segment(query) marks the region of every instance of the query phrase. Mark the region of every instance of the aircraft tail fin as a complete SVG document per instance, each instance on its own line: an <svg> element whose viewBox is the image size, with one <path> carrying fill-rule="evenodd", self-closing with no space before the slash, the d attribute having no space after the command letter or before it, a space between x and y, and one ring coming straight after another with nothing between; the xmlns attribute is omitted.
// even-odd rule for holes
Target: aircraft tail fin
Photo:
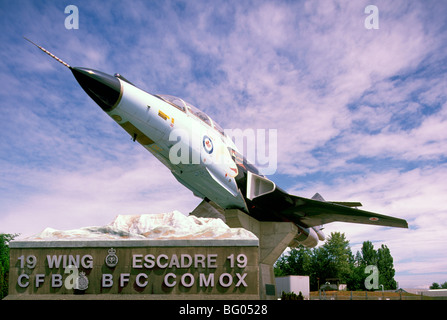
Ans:
<svg viewBox="0 0 447 320"><path fill-rule="evenodd" d="M326 202L324 198L318 193L315 193L315 194L311 199L319 201Z"/></svg>

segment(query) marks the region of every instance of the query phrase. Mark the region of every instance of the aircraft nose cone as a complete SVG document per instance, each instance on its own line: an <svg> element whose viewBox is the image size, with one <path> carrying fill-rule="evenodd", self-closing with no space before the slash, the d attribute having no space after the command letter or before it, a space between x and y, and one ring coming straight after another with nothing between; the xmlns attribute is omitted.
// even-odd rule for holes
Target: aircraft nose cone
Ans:
<svg viewBox="0 0 447 320"><path fill-rule="evenodd" d="M93 69L72 67L71 70L75 78L87 94L106 112L113 110L118 104L122 96L121 91L122 91L120 82L117 78L102 72Z"/></svg>

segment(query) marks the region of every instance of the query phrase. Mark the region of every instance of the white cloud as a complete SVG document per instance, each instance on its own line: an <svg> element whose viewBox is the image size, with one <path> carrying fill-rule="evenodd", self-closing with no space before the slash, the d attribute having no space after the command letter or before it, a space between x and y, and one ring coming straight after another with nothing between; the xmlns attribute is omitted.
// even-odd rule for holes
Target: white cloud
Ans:
<svg viewBox="0 0 447 320"><path fill-rule="evenodd" d="M408 161L415 160L437 159L444 156L447 149L447 133L444 129L447 124L447 106L445 103L440 111L423 119L421 125L410 130L394 130L387 126L379 134L369 134L367 132L346 136L339 148L338 151L342 153L350 153L351 157L361 156L372 157L379 157L400 159ZM359 113L362 113L366 108L366 112L358 117L365 119L372 113L383 112L380 110L372 110L367 107L359 108ZM384 123L384 118L388 118L392 115L386 114L377 118L380 122ZM364 120L371 125L373 120ZM351 153L354 149L355 153Z"/></svg>
<svg viewBox="0 0 447 320"><path fill-rule="evenodd" d="M310 152L337 137L341 144L331 145L331 149L340 152L347 151L351 156L335 160L325 167L332 168L337 164L341 166L355 154L371 156L392 150L397 146L405 153L412 149L401 140L410 141L413 137L405 138L405 134L370 136L360 136L350 132L353 121L365 121L369 128L380 125L379 129L388 126L393 115L385 98L380 101L383 107L373 109L368 106L352 111L347 107L350 102L357 99L372 86L379 88L387 78L399 72L414 68L429 53L434 37L427 33L416 9L402 15L403 7L398 4L380 3L382 12L388 12L380 30L366 30L363 25L363 3L313 2L292 5L274 4L269 2L255 6L250 10L235 8L234 26L218 37L205 31L213 28L213 20L202 18L198 29L188 29L188 34L182 34L191 40L201 53L219 57L216 67L225 73L225 78L218 86L206 87L202 84L189 84L187 88L201 105L208 106L210 99L217 108L218 122L223 121L225 126L278 129L278 140L286 143L278 143L279 172L297 175L319 170L323 163ZM214 12L206 10L203 16L212 16ZM393 94L403 96L397 89L393 88ZM422 83L414 83L413 92ZM400 88L408 94L412 89ZM350 146L361 148L358 152ZM408 25L413 26L408 33Z"/></svg>
<svg viewBox="0 0 447 320"><path fill-rule="evenodd" d="M27 235L34 234L49 226L54 228L67 229L86 226L108 224L117 214L142 214L167 212L175 210L187 214L199 204L200 199L194 197L190 191L178 184L169 171L148 153L147 155L131 155L129 161L124 163L114 162L103 166L100 161L95 167L87 167L82 170L72 172L60 169L47 172L29 171L21 175L20 180L34 187L40 186L41 190L35 190L21 197L23 202L19 203L9 204L7 211L2 212L0 219L1 232L20 233ZM3 230L4 226L8 226L8 230Z"/></svg>

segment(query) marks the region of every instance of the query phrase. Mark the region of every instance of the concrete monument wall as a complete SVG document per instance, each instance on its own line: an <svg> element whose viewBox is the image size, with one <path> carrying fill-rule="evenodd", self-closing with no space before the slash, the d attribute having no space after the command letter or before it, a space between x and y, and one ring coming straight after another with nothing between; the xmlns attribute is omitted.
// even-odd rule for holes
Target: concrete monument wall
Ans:
<svg viewBox="0 0 447 320"><path fill-rule="evenodd" d="M194 215L186 216L176 211L164 214L130 215L121 215L108 225L64 231L47 228L35 236L10 242L9 299L204 299L276 299L273 265L295 236L297 229L293 223L281 222L259 222L239 210L227 210L215 218L198 217Z"/></svg>
<svg viewBox="0 0 447 320"><path fill-rule="evenodd" d="M88 227L75 230L61 231L48 228L36 236L10 243L10 256L9 299L45 299L62 298L111 299L115 298L146 299L259 299L259 239L250 232L241 228L230 228L221 219L199 218L192 216L187 217L177 212L165 214L134 216L118 216L111 224L101 227Z"/></svg>

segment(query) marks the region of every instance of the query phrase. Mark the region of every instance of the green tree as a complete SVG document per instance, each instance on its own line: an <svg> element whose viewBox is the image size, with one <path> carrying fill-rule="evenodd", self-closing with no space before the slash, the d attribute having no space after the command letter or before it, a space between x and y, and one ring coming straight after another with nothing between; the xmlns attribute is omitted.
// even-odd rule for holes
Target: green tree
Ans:
<svg viewBox="0 0 447 320"><path fill-rule="evenodd" d="M349 278L346 283L349 289L354 291L359 290L363 290L365 289L364 285L365 275L365 266L363 263L363 259L362 255L358 250L352 264L351 265L351 274Z"/></svg>
<svg viewBox="0 0 447 320"><path fill-rule="evenodd" d="M317 290L319 285L329 278L338 278L342 281L346 281L351 273L354 259L349 246L349 242L342 233L335 232L330 235L324 245L313 249L306 248L302 245L289 251L288 253L282 255L275 264L274 268L276 276L297 275L308 275L310 280L310 285L312 290Z"/></svg>
<svg viewBox="0 0 447 320"><path fill-rule="evenodd" d="M0 234L0 300L4 298L8 293L8 285L9 265L9 241L13 240L18 234Z"/></svg>
<svg viewBox="0 0 447 320"><path fill-rule="evenodd" d="M360 259L361 264L365 266L372 265L377 265L377 262L378 258L377 253L371 241L364 241L361 250L361 261Z"/></svg>
<svg viewBox="0 0 447 320"><path fill-rule="evenodd" d="M310 287L312 291L318 290L320 285L324 284L325 279L329 278L333 278L332 274L329 268L330 262L326 251L323 247L313 248L312 255L311 271L308 275L310 276Z"/></svg>
<svg viewBox="0 0 447 320"><path fill-rule="evenodd" d="M354 260L351 250L349 246L349 242L346 238L344 233L332 232L328 238L326 242L322 247L326 255L326 259L329 261L327 266L330 276L327 278L339 278L344 284L349 278L352 270L351 265Z"/></svg>
<svg viewBox="0 0 447 320"><path fill-rule="evenodd" d="M311 267L312 259L311 254L312 254L310 249L301 245L292 249L286 254L281 256L277 261L274 266L275 276L300 275L309 275L311 271Z"/></svg>
<svg viewBox="0 0 447 320"><path fill-rule="evenodd" d="M393 263L393 259L390 252L389 248L385 245L382 244L381 247L377 250L377 254L378 258L377 261L377 265L379 273L379 284L383 285L385 290L397 289L397 284L394 278L395 272Z"/></svg>
<svg viewBox="0 0 447 320"><path fill-rule="evenodd" d="M379 285L383 285L385 290L397 289L397 284L394 278L395 273L392 256L389 249L386 245L382 245L378 250L375 250L373 244L369 241L364 241L360 252L357 253L353 272L354 277L350 280L349 287L352 290L365 290L364 281L370 275L365 273L365 268L370 265L374 265L377 267L379 274ZM378 289L379 288L374 288L371 290Z"/></svg>
<svg viewBox="0 0 447 320"><path fill-rule="evenodd" d="M440 285L440 284L435 282L433 283L432 284L429 288L430 289L447 289L447 281L445 282L444 283Z"/></svg>
<svg viewBox="0 0 447 320"><path fill-rule="evenodd" d="M276 263L274 267L276 276L296 275L308 275L310 279L310 284L311 290L316 290L329 278L337 278L343 283L347 283L349 290L365 290L365 279L370 274L365 274L365 268L369 265L376 265L379 272L379 284L383 284L385 289L396 289L397 284L394 279L395 272L393 264L393 260L389 248L383 244L376 252L371 241L364 241L362 247L354 256L344 233L334 232L333 231L322 246L311 249L300 246L281 256Z"/></svg>
<svg viewBox="0 0 447 320"><path fill-rule="evenodd" d="M441 288L439 284L435 282L430 286L430 289L440 289Z"/></svg>
<svg viewBox="0 0 447 320"><path fill-rule="evenodd" d="M364 241L361 248L360 252L357 252L356 257L356 261L353 272L357 276L352 279L349 288L352 290L365 290L365 279L370 275L365 272L366 267L372 265L377 266L378 257L377 252L374 248L374 246L371 241Z"/></svg>

